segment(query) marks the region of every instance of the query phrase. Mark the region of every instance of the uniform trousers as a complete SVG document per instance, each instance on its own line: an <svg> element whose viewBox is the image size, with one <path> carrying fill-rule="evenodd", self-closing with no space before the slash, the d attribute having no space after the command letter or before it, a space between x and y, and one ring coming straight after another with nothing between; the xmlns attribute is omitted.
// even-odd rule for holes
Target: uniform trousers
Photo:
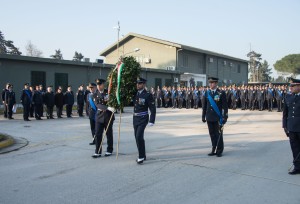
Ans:
<svg viewBox="0 0 300 204"><path fill-rule="evenodd" d="M300 170L300 132L289 132L289 136L290 144L293 155L294 162L292 163L294 163L294 167L296 170Z"/></svg>
<svg viewBox="0 0 300 204"><path fill-rule="evenodd" d="M218 121L214 122L211 122L207 121L209 132L213 149L216 149L217 147L217 153L222 153L224 149L223 134L221 134L220 130L220 126Z"/></svg>

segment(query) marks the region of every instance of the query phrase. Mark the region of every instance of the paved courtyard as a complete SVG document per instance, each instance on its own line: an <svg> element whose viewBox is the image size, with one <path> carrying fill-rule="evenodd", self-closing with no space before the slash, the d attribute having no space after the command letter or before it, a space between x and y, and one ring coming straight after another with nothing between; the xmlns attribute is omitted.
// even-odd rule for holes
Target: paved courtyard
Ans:
<svg viewBox="0 0 300 204"><path fill-rule="evenodd" d="M300 203L300 175L291 176L287 173L292 161L292 157L288 140L281 127L282 113L273 112L245 111L229 111L229 119L224 130L225 151L221 158L207 156L211 148L207 127L201 120L201 111L192 109L157 109L157 117L155 126L147 128L145 133L147 157L147 161L142 165L136 165L137 150L133 134L131 108L126 108L122 115L121 132L121 138L118 161L115 154L111 157L95 159L90 157L94 152L94 146L87 145L91 140L88 118L75 117L71 119L49 120L25 122L21 120L21 115L15 116L16 120L10 121L0 118L0 132L5 133L17 138L23 138L30 142L27 146L18 150L4 154L0 154L0 203L6 204L27 203L126 203L130 204L149 203L254 203ZM117 113L114 128L114 146L116 151L119 115Z"/></svg>

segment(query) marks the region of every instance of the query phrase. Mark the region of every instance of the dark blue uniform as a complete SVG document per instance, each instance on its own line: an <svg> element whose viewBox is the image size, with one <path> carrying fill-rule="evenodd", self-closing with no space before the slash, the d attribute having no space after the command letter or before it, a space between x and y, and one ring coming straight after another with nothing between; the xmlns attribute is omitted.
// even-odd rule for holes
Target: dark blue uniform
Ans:
<svg viewBox="0 0 300 204"><path fill-rule="evenodd" d="M77 108L79 116L82 117L83 115L83 110L85 98L85 94L84 91L78 90L77 95Z"/></svg>
<svg viewBox="0 0 300 204"><path fill-rule="evenodd" d="M54 119L53 116L53 110L55 103L55 96L53 92L52 91L50 92L46 92L44 95L44 102L46 106L47 110L47 119Z"/></svg>
<svg viewBox="0 0 300 204"><path fill-rule="evenodd" d="M2 94L2 99L4 106L4 117L7 118L8 116L8 108L5 104L5 95L7 91L8 93L8 89L4 88L6 89L3 89Z"/></svg>
<svg viewBox="0 0 300 204"><path fill-rule="evenodd" d="M258 90L257 91L257 98L259 111L262 111L264 107L265 97L265 91L264 89L260 89Z"/></svg>
<svg viewBox="0 0 300 204"><path fill-rule="evenodd" d="M212 153L215 152L215 151L217 147L217 155L221 155L224 149L223 137L220 131L220 125L219 121L220 119L218 115L214 110L208 99L208 93L211 96L217 105L218 108L224 119L224 123L226 123L228 116L228 107L226 98L226 94L225 92L218 89L216 89L213 94L212 92L214 91L206 91L205 96L205 101L204 99L202 118L203 122L207 121L210 136L212 145Z"/></svg>
<svg viewBox="0 0 300 204"><path fill-rule="evenodd" d="M108 95L106 91L100 92L98 89L93 95L93 99L94 103L96 106L97 110L95 118L95 139L96 145L95 154L101 154L102 152L102 147L100 147L103 135L104 128L106 130L107 142L107 150L108 154L113 152L113 123L115 119L115 118L112 112L108 110L107 101ZM92 118L92 113L91 116ZM110 120L111 117L111 122Z"/></svg>
<svg viewBox="0 0 300 204"><path fill-rule="evenodd" d="M73 91L67 91L64 96L64 101L66 105L66 109L67 117L71 117L72 113L72 109L74 104L74 95Z"/></svg>
<svg viewBox="0 0 300 204"><path fill-rule="evenodd" d="M20 100L23 106L23 118L25 121L29 121L30 103L31 105L32 96L31 91L27 89L24 89L21 93L21 95Z"/></svg>
<svg viewBox="0 0 300 204"><path fill-rule="evenodd" d="M248 99L248 90L246 89L242 90L240 92L241 108L243 110L247 109L246 108L246 102Z"/></svg>
<svg viewBox="0 0 300 204"><path fill-rule="evenodd" d="M93 100L93 93L91 93L87 95L86 106L87 104L87 115L89 116L90 124L91 131L93 139L95 136L95 120L97 109L95 104ZM91 143L94 143L94 139L93 142Z"/></svg>
<svg viewBox="0 0 300 204"><path fill-rule="evenodd" d="M41 91L35 90L37 91L34 91L32 98L32 103L34 106L35 118L37 119L41 119L43 112L43 95Z"/></svg>
<svg viewBox="0 0 300 204"><path fill-rule="evenodd" d="M148 123L155 123L156 109L154 100L150 92L146 91L147 90L143 90L140 92L138 91L134 99L134 106L133 121L134 133L138 150L139 154L139 158L146 158L145 144L144 135L144 131ZM149 120L148 108L150 111L150 118Z"/></svg>
<svg viewBox="0 0 300 204"><path fill-rule="evenodd" d="M273 110L273 105L274 93L273 89L269 88L268 87L266 94L266 98L268 106L268 110L271 111Z"/></svg>
<svg viewBox="0 0 300 204"><path fill-rule="evenodd" d="M287 94L285 100L283 112L283 127L288 134L293 155L294 161L294 169L298 171L300 171L300 155L299 157L300 151L300 94Z"/></svg>
<svg viewBox="0 0 300 204"><path fill-rule="evenodd" d="M5 92L5 98L4 102L7 109L7 116L9 119L13 119L12 116L13 112L12 111L13 107L16 103L15 94L13 91L9 91L9 90Z"/></svg>
<svg viewBox="0 0 300 204"><path fill-rule="evenodd" d="M282 111L283 101L284 95L284 91L281 89L276 89L275 94L275 96L277 104L278 112L281 112Z"/></svg>

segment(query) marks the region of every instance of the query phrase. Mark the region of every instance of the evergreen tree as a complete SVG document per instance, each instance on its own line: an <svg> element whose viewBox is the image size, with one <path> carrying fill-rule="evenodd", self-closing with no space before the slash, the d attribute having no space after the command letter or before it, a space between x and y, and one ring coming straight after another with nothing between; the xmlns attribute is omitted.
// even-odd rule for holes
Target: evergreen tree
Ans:
<svg viewBox="0 0 300 204"><path fill-rule="evenodd" d="M63 56L60 49L56 50L55 49L55 54L50 56L52 58L60 60L63 60Z"/></svg>
<svg viewBox="0 0 300 204"><path fill-rule="evenodd" d="M275 65L274 63L274 67L278 72L285 73L289 73L293 75L295 77L300 74L300 54L291 54L284 57L280 60L276 61Z"/></svg>
<svg viewBox="0 0 300 204"><path fill-rule="evenodd" d="M272 74L271 70L273 69L269 68L269 65L267 61L265 59L264 62L261 64L259 70L260 68L259 81L262 82L269 82L271 81L271 77L270 75Z"/></svg>
<svg viewBox="0 0 300 204"><path fill-rule="evenodd" d="M81 61L84 57L82 54L77 52L76 50L73 58L74 61Z"/></svg>
<svg viewBox="0 0 300 204"><path fill-rule="evenodd" d="M13 41L9 40L5 40L5 38L1 31L0 32L0 54L5 54L20 55L23 53L19 51L19 48L15 47L13 43Z"/></svg>

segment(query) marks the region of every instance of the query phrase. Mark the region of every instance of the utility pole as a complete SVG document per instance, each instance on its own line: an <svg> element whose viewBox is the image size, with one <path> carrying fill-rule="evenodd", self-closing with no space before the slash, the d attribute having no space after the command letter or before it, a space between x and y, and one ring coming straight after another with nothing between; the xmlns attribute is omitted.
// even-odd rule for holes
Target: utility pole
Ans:
<svg viewBox="0 0 300 204"><path fill-rule="evenodd" d="M118 60L120 56L119 51L119 41L120 27L120 23L118 20L118 27L117 25L118 34L117 32L118 36L117 37L118 41L117 46L118 58Z"/></svg>

